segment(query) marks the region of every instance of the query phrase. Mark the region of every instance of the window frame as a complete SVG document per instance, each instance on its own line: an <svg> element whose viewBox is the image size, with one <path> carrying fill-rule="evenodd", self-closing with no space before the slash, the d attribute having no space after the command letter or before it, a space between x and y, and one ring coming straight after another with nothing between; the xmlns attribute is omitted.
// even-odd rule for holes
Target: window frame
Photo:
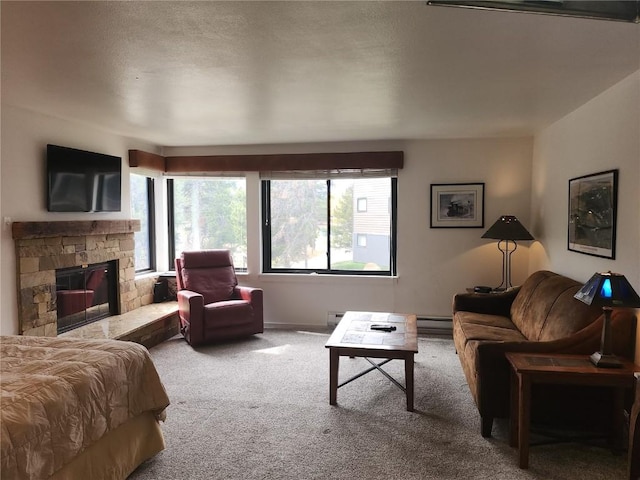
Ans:
<svg viewBox="0 0 640 480"><path fill-rule="evenodd" d="M167 203L166 207L167 211L168 247L168 257L169 271L175 271L176 248L175 235L175 193L174 180L178 177L183 177L179 175L177 175L166 179ZM234 266L235 271L239 273L247 273L249 268ZM245 193L247 188L247 180L246 175L237 174L239 175L233 175L233 178L244 178L245 182ZM207 177L214 179L222 179L230 177L226 175L220 176L216 176L208 175L201 178ZM247 244L249 234L247 225ZM248 215L246 211L244 215ZM187 174L185 178L189 177Z"/></svg>
<svg viewBox="0 0 640 480"><path fill-rule="evenodd" d="M146 182L147 194L148 220L148 224L149 266L141 269L135 268L135 274L138 275L157 271L156 254L156 231L155 198L155 179L152 177L147 175L136 173L129 174L145 178Z"/></svg>
<svg viewBox="0 0 640 480"><path fill-rule="evenodd" d="M397 176L381 176L391 181L391 193L390 202L391 206L390 217L390 266L388 270L339 270L330 268L331 264L331 250L330 246L331 238L331 179L326 179L327 191L327 216L328 220L327 231L327 262L328 268L276 268L272 267L271 249L272 245L271 238L271 178L261 178L261 222L262 244L262 273L267 274L320 274L348 276L372 276L393 277L397 275Z"/></svg>
<svg viewBox="0 0 640 480"><path fill-rule="evenodd" d="M175 225L174 202L174 187L172 178L168 178L166 181L166 189L167 193L166 197L167 201L166 205L167 211L167 219L168 237L167 241L168 247L168 259L169 271L175 271L175 260L176 256L175 247Z"/></svg>

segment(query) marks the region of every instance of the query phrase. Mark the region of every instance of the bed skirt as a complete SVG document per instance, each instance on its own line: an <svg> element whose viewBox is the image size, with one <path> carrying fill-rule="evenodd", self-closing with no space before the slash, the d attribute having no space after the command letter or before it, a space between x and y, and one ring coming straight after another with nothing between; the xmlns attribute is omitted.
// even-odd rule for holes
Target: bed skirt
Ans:
<svg viewBox="0 0 640 480"><path fill-rule="evenodd" d="M146 412L130 419L107 434L80 454L50 477L50 480L75 480L81 478L95 480L125 480L141 463L150 458L165 448L163 436L158 422L152 412Z"/></svg>

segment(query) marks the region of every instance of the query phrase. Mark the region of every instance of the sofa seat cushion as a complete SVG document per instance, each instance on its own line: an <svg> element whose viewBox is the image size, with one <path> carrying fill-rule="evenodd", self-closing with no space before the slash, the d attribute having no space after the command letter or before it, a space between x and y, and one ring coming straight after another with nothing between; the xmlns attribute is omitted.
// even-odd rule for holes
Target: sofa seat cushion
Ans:
<svg viewBox="0 0 640 480"><path fill-rule="evenodd" d="M227 327L251 323L253 319L253 309L249 302L242 300L229 300L204 306L204 313L205 325L212 328Z"/></svg>
<svg viewBox="0 0 640 480"><path fill-rule="evenodd" d="M476 340L489 341L512 342L527 341L526 337L516 328L509 318L496 315L481 314L469 312L456 312L455 317L456 323L466 342Z"/></svg>

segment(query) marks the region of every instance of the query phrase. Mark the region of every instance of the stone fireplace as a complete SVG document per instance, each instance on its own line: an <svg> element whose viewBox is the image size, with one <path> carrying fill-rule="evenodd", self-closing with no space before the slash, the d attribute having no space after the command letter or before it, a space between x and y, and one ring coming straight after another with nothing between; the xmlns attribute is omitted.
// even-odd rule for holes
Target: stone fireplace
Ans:
<svg viewBox="0 0 640 480"><path fill-rule="evenodd" d="M140 220L95 221L19 222L12 223L12 231L15 242L16 256L18 296L19 333L26 335L57 336L56 270L112 262L117 266L116 313L123 314L141 306L141 299L135 283L134 248L134 232L140 229Z"/></svg>

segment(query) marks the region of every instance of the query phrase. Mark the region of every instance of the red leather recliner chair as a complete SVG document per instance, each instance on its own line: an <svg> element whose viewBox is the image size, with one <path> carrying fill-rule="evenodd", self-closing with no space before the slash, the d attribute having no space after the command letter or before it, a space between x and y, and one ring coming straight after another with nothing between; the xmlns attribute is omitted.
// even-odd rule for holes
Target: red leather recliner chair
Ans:
<svg viewBox="0 0 640 480"><path fill-rule="evenodd" d="M177 285L178 289L177 296L182 333L189 344L194 346L263 332L263 290L258 288L238 286L230 250L184 251L180 257L175 259Z"/></svg>

